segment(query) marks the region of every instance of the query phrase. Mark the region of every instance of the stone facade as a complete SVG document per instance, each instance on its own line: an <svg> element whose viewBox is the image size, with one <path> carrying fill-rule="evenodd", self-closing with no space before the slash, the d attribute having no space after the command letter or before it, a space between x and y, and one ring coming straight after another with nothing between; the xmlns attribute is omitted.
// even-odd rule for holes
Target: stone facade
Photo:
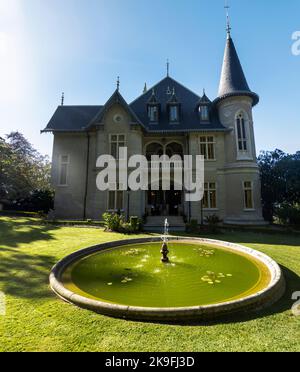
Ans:
<svg viewBox="0 0 300 372"><path fill-rule="evenodd" d="M125 102L118 89L104 106L94 107L59 107L45 131L51 131L54 135L52 181L55 192L55 213L57 218L72 219L91 219L100 220L103 213L111 209L112 198L108 192L100 192L96 186L96 178L99 171L96 166L97 158L104 154L112 154L112 136L122 136L122 140L128 149L128 156L139 154L146 155L153 144L163 153L168 153L169 149L181 147L181 155L204 155L201 141L205 138L212 142L209 152L213 152L205 161L206 202L185 202L184 193L158 194L149 195L147 191L130 192L125 191L115 197L115 210L121 210L127 215L133 215L141 217L155 213L163 215L175 214L185 216L189 220L194 219L200 222L210 215L217 215L224 223L235 224L263 224L259 170L257 165L253 117L252 113L253 107L258 101L258 96L251 92L246 82L232 41L229 34L227 41L224 63L220 85L222 92L213 103L205 95L201 98L168 76L152 89L146 92L130 105ZM152 123L147 116L149 102L156 104L159 111L158 123ZM178 123L168 122L170 102L178 107L179 111ZM200 117L203 103L208 107L209 118L203 121ZM164 204L159 208L156 204ZM240 116L242 121L238 122Z"/></svg>

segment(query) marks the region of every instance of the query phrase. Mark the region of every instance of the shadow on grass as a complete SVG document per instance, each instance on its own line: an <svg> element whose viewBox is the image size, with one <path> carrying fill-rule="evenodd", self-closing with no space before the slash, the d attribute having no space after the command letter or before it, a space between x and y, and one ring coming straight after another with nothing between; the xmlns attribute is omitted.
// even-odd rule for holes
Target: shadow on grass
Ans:
<svg viewBox="0 0 300 372"><path fill-rule="evenodd" d="M49 241L55 239L50 233L58 227L53 227L38 225L38 221L25 220L16 218L8 221L0 220L0 284L1 290L6 294L22 298L41 298L50 297L52 294L47 286L48 282L49 272L57 260L54 256L39 254L28 254L18 248L20 244L29 244L38 241Z"/></svg>
<svg viewBox="0 0 300 372"><path fill-rule="evenodd" d="M55 257L47 255L32 255L16 252L11 252L2 259L0 261L0 279L1 289L5 294L27 299L52 297L52 294L48 287L49 274L51 269L57 261Z"/></svg>
<svg viewBox="0 0 300 372"><path fill-rule="evenodd" d="M0 220L0 251L10 250L8 248L17 248L19 244L26 244L41 240L52 240L54 239L51 232L58 229L60 227L52 226L46 226L42 224L38 225L38 221L24 220L15 218L17 219L11 219L7 221Z"/></svg>

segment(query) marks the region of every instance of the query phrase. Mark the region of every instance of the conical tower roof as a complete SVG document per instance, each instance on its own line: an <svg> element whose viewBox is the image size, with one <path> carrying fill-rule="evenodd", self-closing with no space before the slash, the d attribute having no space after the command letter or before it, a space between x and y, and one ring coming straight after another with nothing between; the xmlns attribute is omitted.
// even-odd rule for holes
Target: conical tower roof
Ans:
<svg viewBox="0 0 300 372"><path fill-rule="evenodd" d="M231 37L230 33L228 33L226 44L223 64L220 83L218 97L217 101L232 96L250 96L253 100L253 105L256 105L259 101L259 96L255 93L251 91L248 84L241 64L233 41Z"/></svg>

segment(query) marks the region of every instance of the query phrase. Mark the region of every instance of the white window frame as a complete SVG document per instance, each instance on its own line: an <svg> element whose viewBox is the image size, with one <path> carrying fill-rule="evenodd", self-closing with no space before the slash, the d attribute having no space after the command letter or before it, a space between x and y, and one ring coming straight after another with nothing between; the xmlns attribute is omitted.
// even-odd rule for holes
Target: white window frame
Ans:
<svg viewBox="0 0 300 372"><path fill-rule="evenodd" d="M58 182L58 186L63 187L68 187L69 172L70 162L70 155L66 154L62 155L62 153L59 157L59 169ZM62 166L65 165L66 165L66 183L61 183L62 175ZM64 156L65 157L67 157L67 161L63 161Z"/></svg>
<svg viewBox="0 0 300 372"><path fill-rule="evenodd" d="M205 208L203 205L203 210L206 211L217 211L219 210L218 205L218 183L215 181L206 181L203 186L204 188L204 194L206 190L208 192L208 208ZM211 207L211 203L209 195L210 191L215 191L216 195L216 207L214 208ZM211 183L215 184L215 188L214 189L210 189L210 184L213 184ZM207 190L205 187L205 184L209 185L208 186ZM202 202L203 204L203 199ZM204 199L204 196L203 197Z"/></svg>
<svg viewBox="0 0 300 372"><path fill-rule="evenodd" d="M254 196L254 183L251 181L247 180L242 182L243 193L243 197L244 211L249 212L255 211ZM253 208L247 208L246 204L246 191L251 191L252 207ZM251 189L245 186L246 183L250 183L251 185Z"/></svg>
<svg viewBox="0 0 300 372"><path fill-rule="evenodd" d="M148 114L149 122L152 124L158 124L159 118L159 106L157 105L150 105L152 106L148 106ZM156 120L152 120L151 111L153 110L156 109Z"/></svg>
<svg viewBox="0 0 300 372"><path fill-rule="evenodd" d="M107 211L110 212L116 212L120 210L120 212L124 212L125 208L124 210L125 197L124 199L125 193L123 190L120 190L118 184L116 187L116 190L108 190L107 199ZM120 209L117 208L117 202L118 198L117 195L118 193L122 193L122 208ZM109 201L110 195L110 193L114 193L114 209L111 209L109 203L110 205L110 199Z"/></svg>
<svg viewBox="0 0 300 372"><path fill-rule="evenodd" d="M112 144L116 144L117 146L117 154L116 160L118 159L120 154L119 155L119 150L120 146L119 145L120 143L124 143L124 146L122 147L126 147L127 139L126 134L120 133L113 133L109 135L109 151L110 155L114 155L112 153ZM117 137L117 139L116 141L112 141L112 137L115 136ZM122 141L118 138L121 136L124 136L124 141ZM120 159L123 160L128 160L126 159Z"/></svg>
<svg viewBox="0 0 300 372"><path fill-rule="evenodd" d="M200 135L199 138L199 154L204 156L201 152L201 145L205 145L206 147L206 151L207 157L209 152L208 149L208 145L213 145L214 157L215 158L210 159L206 159L205 157L205 161L210 162L214 162L217 160L216 153L216 139L214 135ZM206 138L206 142L202 142L201 139L202 138ZM213 138L213 142L209 142L208 139L209 138Z"/></svg>
<svg viewBox="0 0 300 372"><path fill-rule="evenodd" d="M235 131L237 154L237 160L253 160L252 145L251 137L250 132L250 126L249 128L250 123L249 118L247 114L244 110L239 110L235 116ZM244 120L245 132L245 137L239 138L238 121L240 115L242 115ZM246 142L247 149L245 150L240 150L239 146L240 142Z"/></svg>

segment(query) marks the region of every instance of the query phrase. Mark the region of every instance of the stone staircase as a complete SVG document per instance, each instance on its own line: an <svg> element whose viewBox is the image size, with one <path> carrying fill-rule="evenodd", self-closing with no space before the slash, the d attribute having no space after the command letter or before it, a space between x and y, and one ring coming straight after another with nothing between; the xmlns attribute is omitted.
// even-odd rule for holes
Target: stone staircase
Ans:
<svg viewBox="0 0 300 372"><path fill-rule="evenodd" d="M170 227L169 226L169 231L170 233L177 232L184 232L185 230L185 224L183 218L184 217L174 216L149 216L151 217L147 217L147 221L145 225L144 226L144 231L148 232L152 232L163 233L165 220L167 217Z"/></svg>

